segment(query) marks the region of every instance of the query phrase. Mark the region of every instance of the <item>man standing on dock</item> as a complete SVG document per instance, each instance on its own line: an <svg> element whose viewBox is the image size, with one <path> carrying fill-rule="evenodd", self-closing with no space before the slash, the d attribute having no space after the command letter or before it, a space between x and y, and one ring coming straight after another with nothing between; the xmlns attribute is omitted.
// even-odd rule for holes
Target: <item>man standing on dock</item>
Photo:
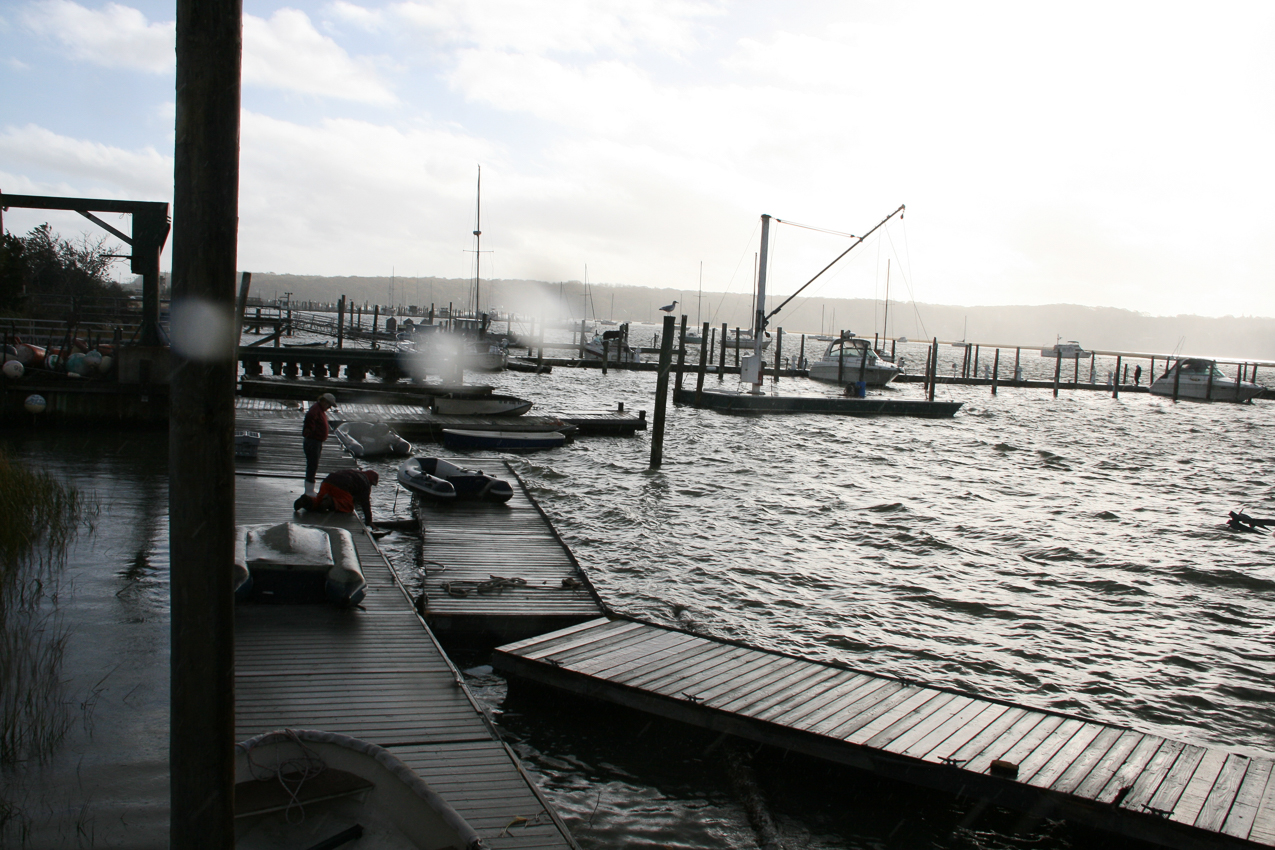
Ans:
<svg viewBox="0 0 1275 850"><path fill-rule="evenodd" d="M1134 372L1135 386L1139 386L1142 372L1142 369L1140 365L1137 365Z"/></svg>
<svg viewBox="0 0 1275 850"><path fill-rule="evenodd" d="M316 492L315 487L319 461L323 444L329 436L330 430L326 411L336 406L336 398L330 393L324 393L307 411L303 424L303 450L306 458L305 495L314 496Z"/></svg>

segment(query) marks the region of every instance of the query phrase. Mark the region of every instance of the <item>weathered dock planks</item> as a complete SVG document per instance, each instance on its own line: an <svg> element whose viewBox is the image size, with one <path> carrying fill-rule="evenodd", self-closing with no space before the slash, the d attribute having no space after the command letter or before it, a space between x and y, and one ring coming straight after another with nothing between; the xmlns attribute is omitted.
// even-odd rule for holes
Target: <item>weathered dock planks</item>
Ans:
<svg viewBox="0 0 1275 850"><path fill-rule="evenodd" d="M437 414L418 404L349 403L341 403L328 417L334 426L345 421L369 421L385 423L407 439L440 438L444 428L476 430L527 431L572 430L579 434L630 434L647 428L645 416L621 411L587 412L558 416L466 416ZM241 397L236 399L237 422L257 421L295 422L298 435L308 402ZM321 385L315 385L316 396L325 389Z"/></svg>
<svg viewBox="0 0 1275 850"><path fill-rule="evenodd" d="M492 664L505 673L776 746L855 766L900 780L971 795L1039 813L1050 811L1107 830L1174 848L1275 847L1275 760L1187 744L1112 725L753 648L627 619L606 617L497 648Z"/></svg>
<svg viewBox="0 0 1275 850"><path fill-rule="evenodd" d="M376 743L396 753L466 818L492 848L577 848L569 832L498 736L421 619L375 543L354 515L306 515L306 523L335 524L352 531L368 584L367 597L357 610L341 610L325 605L236 605L236 739L241 740L263 732L286 728L308 728L343 733ZM297 519L290 507L296 494L299 448L290 441L288 456L275 456L275 443L264 433L259 461L239 460L238 466L252 473L236 475L236 511L239 524L264 524ZM347 465L350 459L339 451L324 452L324 464ZM263 475L257 464L292 472L286 477Z"/></svg>
<svg viewBox="0 0 1275 850"><path fill-rule="evenodd" d="M480 465L490 473L511 481L515 495L507 503L463 502L441 503L418 499L415 506L426 529L422 552L426 573L424 617L439 638L491 644L541 633L599 616L606 610L584 573L539 506L530 497L523 482L506 462L497 461L495 467L485 459ZM482 590L480 586L497 578L511 579L507 586Z"/></svg>

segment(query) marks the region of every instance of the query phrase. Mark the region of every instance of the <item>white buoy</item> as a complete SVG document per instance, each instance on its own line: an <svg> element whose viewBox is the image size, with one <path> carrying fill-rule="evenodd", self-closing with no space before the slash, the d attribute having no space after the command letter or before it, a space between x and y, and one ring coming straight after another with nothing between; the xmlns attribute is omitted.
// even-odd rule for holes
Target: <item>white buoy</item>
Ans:
<svg viewBox="0 0 1275 850"><path fill-rule="evenodd" d="M25 410L33 414L43 413L47 406L46 401L43 396L36 394L32 394L26 398L24 405Z"/></svg>
<svg viewBox="0 0 1275 850"><path fill-rule="evenodd" d="M4 376L10 379L18 379L22 377L25 370L23 364L19 361L14 359L5 362L2 368Z"/></svg>

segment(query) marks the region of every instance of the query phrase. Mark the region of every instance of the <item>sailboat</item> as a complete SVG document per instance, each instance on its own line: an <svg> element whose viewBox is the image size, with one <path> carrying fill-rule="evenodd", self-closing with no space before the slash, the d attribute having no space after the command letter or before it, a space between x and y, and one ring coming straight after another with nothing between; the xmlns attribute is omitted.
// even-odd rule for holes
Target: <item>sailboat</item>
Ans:
<svg viewBox="0 0 1275 850"><path fill-rule="evenodd" d="M960 341L951 343L952 347L964 348L967 346L968 326L968 316L965 319L962 339Z"/></svg>

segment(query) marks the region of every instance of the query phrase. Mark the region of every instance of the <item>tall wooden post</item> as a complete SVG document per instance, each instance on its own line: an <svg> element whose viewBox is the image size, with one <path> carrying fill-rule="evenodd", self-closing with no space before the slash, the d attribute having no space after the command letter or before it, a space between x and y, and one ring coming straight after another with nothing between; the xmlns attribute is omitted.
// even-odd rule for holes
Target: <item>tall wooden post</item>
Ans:
<svg viewBox="0 0 1275 850"><path fill-rule="evenodd" d="M776 346L774 368L774 382L778 382L780 375L783 340L783 330L781 326L776 333Z"/></svg>
<svg viewBox="0 0 1275 850"><path fill-rule="evenodd" d="M1216 369L1216 361L1210 361L1210 369L1206 387L1206 392L1205 401L1212 401L1213 378L1214 372Z"/></svg>
<svg viewBox="0 0 1275 850"><path fill-rule="evenodd" d="M999 364L999 348L995 348L995 352L991 388L991 395L997 395L997 387Z"/></svg>
<svg viewBox="0 0 1275 850"><path fill-rule="evenodd" d="M675 323L675 319L671 314L664 317L658 368L655 407L653 417L650 468L659 468L662 464L662 447L664 434L665 412L668 390L668 375L672 358L672 346Z"/></svg>
<svg viewBox="0 0 1275 850"><path fill-rule="evenodd" d="M587 320L582 319L580 324L579 357L583 361L586 352L585 350L587 327Z"/></svg>
<svg viewBox="0 0 1275 850"><path fill-rule="evenodd" d="M1243 382L1246 364L1242 364L1237 368L1236 391L1236 400L1238 401L1241 396L1241 383Z"/></svg>
<svg viewBox="0 0 1275 850"><path fill-rule="evenodd" d="M975 345L973 351L973 356L971 373L971 377L976 378L978 377L978 364L980 348L978 345Z"/></svg>
<svg viewBox="0 0 1275 850"><path fill-rule="evenodd" d="M346 298L343 294L338 300L337 309L337 349L343 348L344 332L344 318Z"/></svg>
<svg viewBox="0 0 1275 850"><path fill-rule="evenodd" d="M800 338L800 344L797 362L797 367L800 371L806 369L805 344L806 346L806 335L803 333Z"/></svg>
<svg viewBox="0 0 1275 850"><path fill-rule="evenodd" d="M1015 353L1014 376L1014 380L1017 381L1021 380L1020 371L1020 365L1021 347L1016 347Z"/></svg>
<svg viewBox="0 0 1275 850"><path fill-rule="evenodd" d="M233 848L234 746L234 635L232 565L235 547L234 416L235 363L234 298L237 247L242 0L178 0L176 11L176 102L174 166L173 300L169 475L171 632L170 693L170 847Z"/></svg>
<svg viewBox="0 0 1275 850"><path fill-rule="evenodd" d="M1119 389L1121 381L1121 376L1122 356L1118 354L1116 364L1115 371L1113 375L1113 398L1118 398L1119 394Z"/></svg>
<svg viewBox="0 0 1275 850"><path fill-rule="evenodd" d="M739 327L736 327L735 332L735 349L734 364L736 368L740 368L740 346L741 332Z"/></svg>
<svg viewBox="0 0 1275 850"><path fill-rule="evenodd" d="M701 405L702 401L703 386L705 378L708 358L711 354L711 345L709 340L710 326L708 322L704 322L702 329L700 359L697 380L695 403L697 407Z"/></svg>
<svg viewBox="0 0 1275 850"><path fill-rule="evenodd" d="M372 330L372 347L374 350L379 348L377 339L378 335L379 317L379 304L374 305L374 316Z"/></svg>
<svg viewBox="0 0 1275 850"><path fill-rule="evenodd" d="M1056 347L1055 351L1056 363L1055 373L1053 383L1053 397L1058 398L1061 363L1061 354Z"/></svg>
<svg viewBox="0 0 1275 850"><path fill-rule="evenodd" d="M725 371L728 328L728 324L723 321L721 329L721 339L720 356L718 372L719 382L723 380Z"/></svg>
<svg viewBox="0 0 1275 850"><path fill-rule="evenodd" d="M684 369L686 350L686 333L688 317L685 313L681 317L678 339L678 351L674 401L676 403L678 393L682 390Z"/></svg>
<svg viewBox="0 0 1275 850"><path fill-rule="evenodd" d="M1172 400L1176 403L1179 399L1179 390L1181 371L1181 361L1179 360L1177 364L1178 368L1174 370Z"/></svg>
<svg viewBox="0 0 1275 850"><path fill-rule="evenodd" d="M932 343L932 356L931 377L929 385L929 396L928 400L932 402L935 398L935 387L937 379L938 349L937 337L934 337Z"/></svg>
<svg viewBox="0 0 1275 850"><path fill-rule="evenodd" d="M608 366L609 348L611 340L603 338L602 343L602 363L601 367L602 375L606 376L608 373Z"/></svg>

